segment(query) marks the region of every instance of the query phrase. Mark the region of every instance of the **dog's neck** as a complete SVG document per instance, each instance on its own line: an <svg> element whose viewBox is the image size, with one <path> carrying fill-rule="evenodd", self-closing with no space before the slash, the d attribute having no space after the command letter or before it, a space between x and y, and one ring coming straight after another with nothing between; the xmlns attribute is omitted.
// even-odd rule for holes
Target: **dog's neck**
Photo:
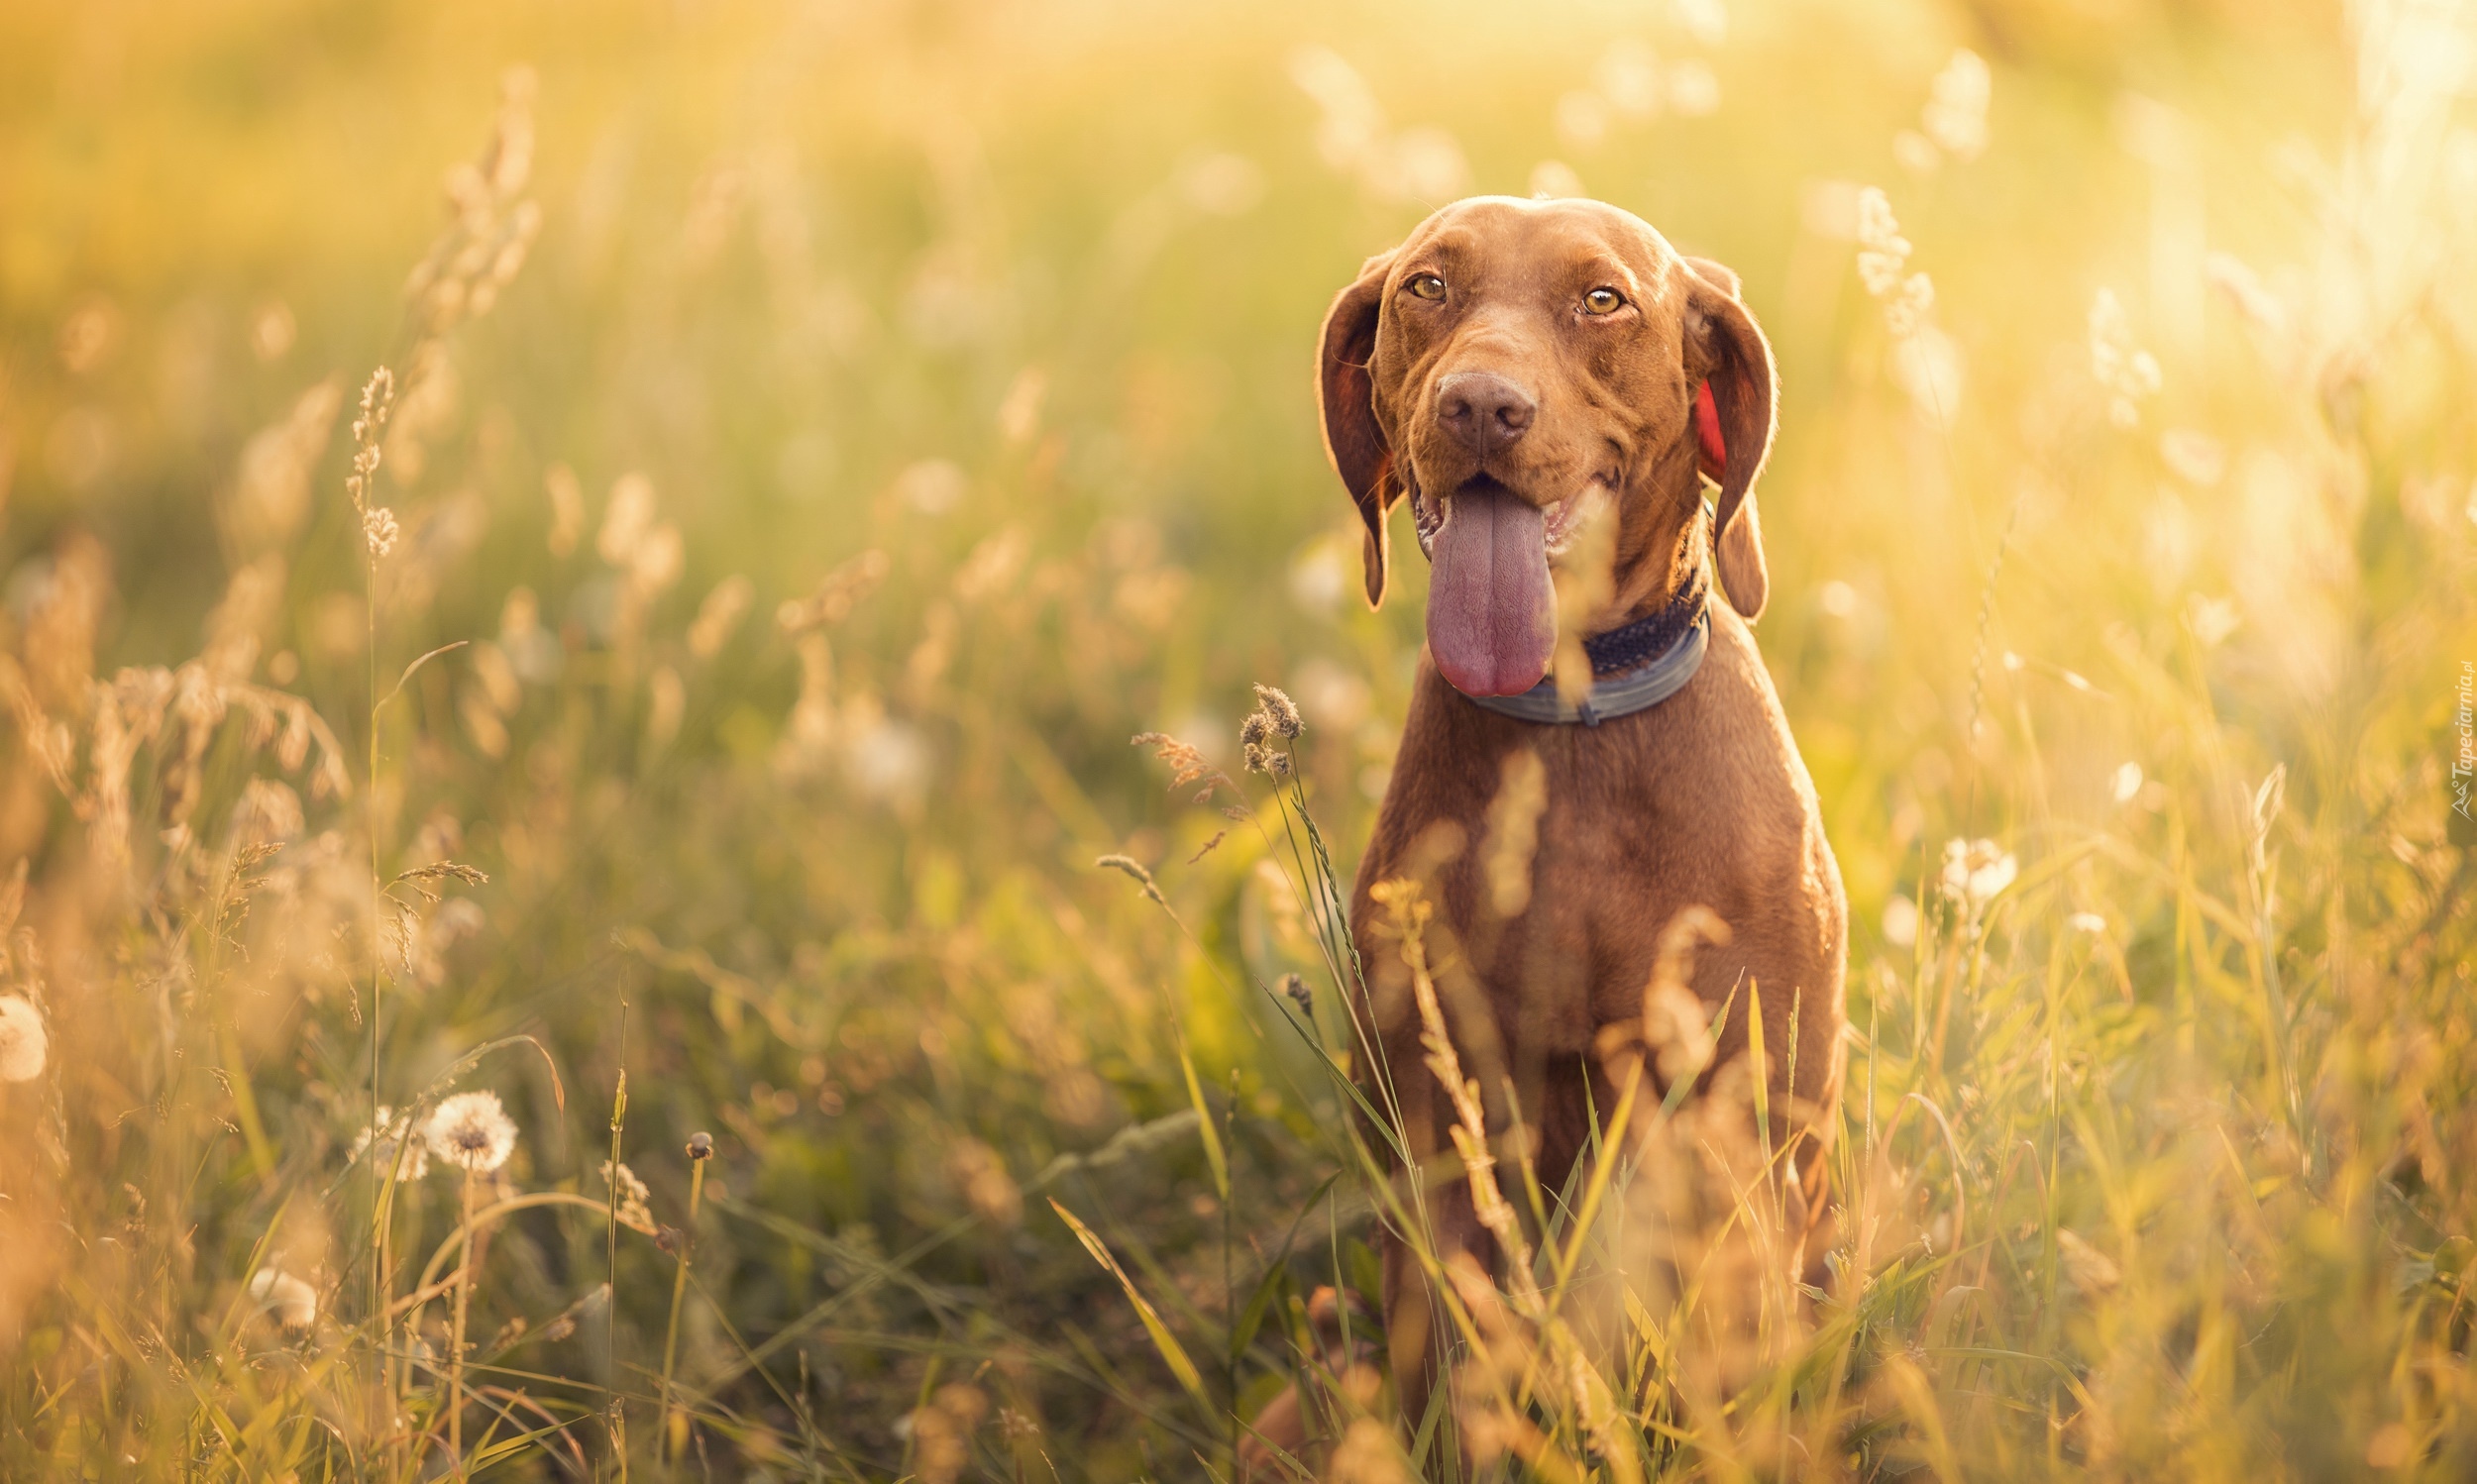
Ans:
<svg viewBox="0 0 2477 1484"><path fill-rule="evenodd" d="M1699 474L1689 450L1682 457L1664 460L1652 470L1621 522L1619 557L1612 573L1612 598L1586 625L1585 635L1605 633L1663 612L1683 591L1693 585L1712 555Z"/></svg>

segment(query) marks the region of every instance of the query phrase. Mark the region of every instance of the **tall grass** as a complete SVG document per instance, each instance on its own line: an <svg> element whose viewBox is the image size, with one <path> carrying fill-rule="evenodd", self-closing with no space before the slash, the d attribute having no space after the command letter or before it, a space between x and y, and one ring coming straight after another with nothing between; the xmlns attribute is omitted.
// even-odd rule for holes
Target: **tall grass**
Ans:
<svg viewBox="0 0 2477 1484"><path fill-rule="evenodd" d="M322 14L241 5L0 15L0 1471L13 1477L1228 1478L1268 1403L1293 1386L1317 1435L1295 1470L1332 1478L2464 1478L2477 1464L2468 1362L2472 1236L2471 843L2450 810L2477 659L2476 129L2462 9L1680 6L1660 15L742 7L547 14L450 4ZM1324 298L1435 201L1469 188L1599 193L1740 269L1783 364L1782 444L1763 487L1777 591L1759 635L1819 787L1856 914L1830 1283L1797 1282L1759 1079L1715 1065L1681 964L1726 924L1689 917L1603 1057L1620 1098L1573 1182L1544 1189L1519 1122L1444 1029L1454 989L1416 873L1379 894L1431 1036L1421 1064L1374 1068L1344 905L1418 653L1419 564L1383 614L1357 610L1352 520L1318 451L1303 367ZM1385 1222L1431 1263L1456 1381L1396 1429L1373 1240ZM1406 1078L1441 1080L1458 1158L1418 1181L1388 1175ZM1437 1259L1424 1213L1465 1181L1512 1261L1494 1274Z"/></svg>

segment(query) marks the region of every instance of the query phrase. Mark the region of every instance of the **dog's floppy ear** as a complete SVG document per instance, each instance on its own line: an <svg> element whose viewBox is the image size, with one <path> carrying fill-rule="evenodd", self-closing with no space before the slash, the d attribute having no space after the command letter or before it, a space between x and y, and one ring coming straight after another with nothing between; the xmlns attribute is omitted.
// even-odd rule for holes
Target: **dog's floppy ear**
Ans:
<svg viewBox="0 0 2477 1484"><path fill-rule="evenodd" d="M1733 269L1713 260L1697 257L1687 256L1682 260L1693 274L1734 299L1742 297L1742 285L1740 277Z"/></svg>
<svg viewBox="0 0 2477 1484"><path fill-rule="evenodd" d="M1386 516L1405 488L1375 412L1369 362L1374 349L1385 280L1395 255L1389 253L1367 260L1357 279L1335 298L1321 331L1317 373L1323 437L1331 461L1348 490L1366 527L1363 553L1365 592L1371 607L1380 603L1386 587L1389 553Z"/></svg>
<svg viewBox="0 0 2477 1484"><path fill-rule="evenodd" d="M1687 259L1684 322L1688 369L1704 378L1693 409L1702 468L1720 486L1715 522L1717 570L1731 604L1749 620L1759 616L1768 598L1768 575L1753 487L1771 447L1777 406L1775 364L1768 342L1738 297L1738 275L1709 260Z"/></svg>

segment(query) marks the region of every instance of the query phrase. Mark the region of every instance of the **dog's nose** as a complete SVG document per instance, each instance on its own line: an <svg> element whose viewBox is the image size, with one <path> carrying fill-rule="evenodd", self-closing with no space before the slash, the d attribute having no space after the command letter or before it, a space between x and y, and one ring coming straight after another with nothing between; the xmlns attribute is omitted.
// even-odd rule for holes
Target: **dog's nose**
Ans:
<svg viewBox="0 0 2477 1484"><path fill-rule="evenodd" d="M1491 372L1466 371L1450 374L1439 382L1438 415L1446 430L1469 451L1483 458L1519 440L1531 425L1538 407L1531 394L1505 377Z"/></svg>

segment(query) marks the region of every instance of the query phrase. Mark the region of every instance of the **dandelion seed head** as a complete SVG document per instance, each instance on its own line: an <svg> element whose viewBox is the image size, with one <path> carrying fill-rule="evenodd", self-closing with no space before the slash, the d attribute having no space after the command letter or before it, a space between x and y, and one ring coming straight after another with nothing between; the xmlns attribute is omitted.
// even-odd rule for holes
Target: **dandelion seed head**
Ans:
<svg viewBox="0 0 2477 1484"><path fill-rule="evenodd" d="M0 1082L27 1082L41 1075L48 1062L49 1036L42 1012L28 1000L18 995L0 996Z"/></svg>
<svg viewBox="0 0 2477 1484"><path fill-rule="evenodd" d="M318 1310L318 1294L308 1283L276 1267L259 1269L246 1286L249 1296L276 1318L285 1328L298 1330L309 1328L315 1322Z"/></svg>
<svg viewBox="0 0 2477 1484"><path fill-rule="evenodd" d="M518 1130L494 1092L477 1091L451 1096L438 1106L425 1126L424 1135L433 1155L471 1174L490 1173L501 1167L513 1152Z"/></svg>

